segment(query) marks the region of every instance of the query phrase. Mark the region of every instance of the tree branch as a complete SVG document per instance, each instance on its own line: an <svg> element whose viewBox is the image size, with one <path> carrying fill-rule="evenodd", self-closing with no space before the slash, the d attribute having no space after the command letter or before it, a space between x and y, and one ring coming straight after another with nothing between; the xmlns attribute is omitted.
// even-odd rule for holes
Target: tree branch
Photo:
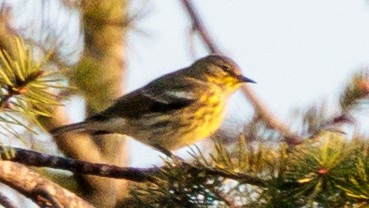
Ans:
<svg viewBox="0 0 369 208"><path fill-rule="evenodd" d="M120 179L125 179L137 182L154 181L156 176L160 173L161 169L156 167L152 168L144 168L122 167L111 165L98 163L94 163L50 155L29 150L9 147L1 147L0 155L2 159L37 167L45 167L66 170L78 174L85 174ZM264 187L266 183L262 179L241 173L231 173L227 171L205 167L197 167L183 162L183 172L190 172L197 171L200 169L205 169L204 171L208 174L215 176L223 177L240 181L243 183Z"/></svg>
<svg viewBox="0 0 369 208"><path fill-rule="evenodd" d="M16 204L9 198L2 193L0 193L0 204L6 208L17 208Z"/></svg>
<svg viewBox="0 0 369 208"><path fill-rule="evenodd" d="M251 102L254 107L260 114L265 122L272 128L280 132L286 139L286 143L291 146L297 145L302 143L303 139L299 136L290 131L288 127L281 121L271 113L268 109L257 97L251 89L247 86L243 86L242 91L245 96ZM218 48L208 32L196 10L192 4L190 0L181 0L181 1L193 23L193 29L197 31L202 39L205 45L211 53L216 53L223 54Z"/></svg>
<svg viewBox="0 0 369 208"><path fill-rule="evenodd" d="M82 199L77 196L73 193L46 179L34 171L30 169L23 165L17 163L6 161L0 161L0 182L1 182L13 188L25 196L31 199L41 207L49 207L56 203L62 207L88 208L93 207Z"/></svg>

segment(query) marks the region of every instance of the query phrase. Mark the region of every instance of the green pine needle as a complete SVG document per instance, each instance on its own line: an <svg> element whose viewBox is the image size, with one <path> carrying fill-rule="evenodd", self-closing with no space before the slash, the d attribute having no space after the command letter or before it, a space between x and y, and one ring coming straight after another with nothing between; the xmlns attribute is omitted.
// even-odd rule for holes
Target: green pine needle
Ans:
<svg viewBox="0 0 369 208"><path fill-rule="evenodd" d="M58 91L67 89L64 81L59 73L53 69L47 69L48 60L54 52L50 52L43 57L35 58L33 51L33 47L24 43L20 38L14 38L13 43L8 51L4 50L0 50L0 126L10 128L7 132L13 135L19 134L14 125L22 127L28 131L36 133L34 129L29 127L29 121L33 124L39 125L38 117L43 116L47 117L51 116L50 111L50 106L55 106L60 105Z"/></svg>

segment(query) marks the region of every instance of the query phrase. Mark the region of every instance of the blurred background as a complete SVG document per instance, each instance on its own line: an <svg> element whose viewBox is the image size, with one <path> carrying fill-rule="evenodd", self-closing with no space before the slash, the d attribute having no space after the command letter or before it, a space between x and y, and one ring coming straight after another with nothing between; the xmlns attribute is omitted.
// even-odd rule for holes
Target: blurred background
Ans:
<svg viewBox="0 0 369 208"><path fill-rule="evenodd" d="M257 81L257 85L251 85L253 89L263 102L273 113L287 122L289 117L296 108L308 108L315 103L328 102L333 112L338 98L346 82L350 80L353 73L367 67L369 60L369 9L368 2L364 0L344 1L333 1L304 0L298 1L288 0L276 1L272 0L252 1L239 1L206 0L194 2L206 26L220 48L240 65L245 75ZM130 91L167 72L189 65L194 59L206 55L206 51L197 37L190 37L191 22L179 1L161 0L155 2L147 1L146 7L149 12L135 25L146 34L141 34L136 31L129 32L128 41L128 71L127 90ZM239 92L230 102L228 118L224 126L234 131L242 130L242 121L249 119L252 110L247 102ZM133 156L136 165L146 164L138 156ZM142 4L133 2L132 8L140 10Z"/></svg>
<svg viewBox="0 0 369 208"><path fill-rule="evenodd" d="M62 119L54 119L46 129L65 124L84 120L89 114L102 110L112 102L115 98L140 87L162 75L187 66L195 60L208 54L209 50L193 27L192 20L184 6L183 1L163 0L150 1L144 0L111 2L60 0L14 0L2 1L3 23L11 31L2 36L5 40L8 33L21 35L25 40L41 48L40 52L54 49L56 53L52 60L56 66L67 78L64 82L76 88L63 103L67 107L55 110L55 116ZM240 65L244 74L258 83L250 87L261 101L278 119L293 126L294 122L289 118L301 109L308 109L314 105L325 104L327 109L331 112L339 111L338 100L347 82L351 80L353 74L367 69L369 62L369 3L365 0L258 0L203 0L192 2L209 34L222 52L231 57ZM113 155L114 159L103 159L91 156L93 149L85 143L67 143L63 141L55 141L54 147L42 145L47 144L51 136L44 134L33 141L41 149L79 159L129 165L136 167L150 167L154 164L161 164L161 155L149 147L140 144L131 139L124 145L121 138L110 139L113 143L107 144L104 139L92 142L101 148L104 156ZM244 130L244 123L250 121L255 109L239 91L230 99L227 117L220 131L227 132L228 137L235 137ZM362 121L359 128L368 129L369 125L364 120L367 116L366 112L360 115ZM178 155L186 155L188 149L178 151ZM106 6L116 4L118 8ZM7 141L11 144L19 144L13 141ZM111 49L103 49L107 45Z"/></svg>

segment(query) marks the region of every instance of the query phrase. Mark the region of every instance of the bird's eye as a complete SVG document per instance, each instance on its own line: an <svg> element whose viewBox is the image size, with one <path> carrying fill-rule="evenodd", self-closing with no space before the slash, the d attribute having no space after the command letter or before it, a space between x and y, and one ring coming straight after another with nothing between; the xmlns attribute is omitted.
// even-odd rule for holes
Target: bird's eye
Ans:
<svg viewBox="0 0 369 208"><path fill-rule="evenodd" d="M224 71L229 72L230 71L230 67L225 65L222 65L221 67Z"/></svg>

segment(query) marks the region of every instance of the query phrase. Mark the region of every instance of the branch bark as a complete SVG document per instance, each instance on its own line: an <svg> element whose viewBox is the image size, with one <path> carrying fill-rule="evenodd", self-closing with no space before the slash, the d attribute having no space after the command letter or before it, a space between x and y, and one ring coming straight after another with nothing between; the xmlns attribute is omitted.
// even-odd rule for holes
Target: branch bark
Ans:
<svg viewBox="0 0 369 208"><path fill-rule="evenodd" d="M20 163L31 166L38 167L45 167L70 171L74 173L85 175L85 174L118 179L125 179L136 182L155 181L155 177L160 173L161 169L157 167L151 168L118 167L118 166L99 163L94 163L55 156L24 149L8 147L1 147L0 155L2 159ZM266 182L259 178L242 173L232 173L228 171L202 166L196 166L183 162L182 161L183 171L186 172L197 172L201 169L207 174L237 180L243 183L264 187Z"/></svg>
<svg viewBox="0 0 369 208"><path fill-rule="evenodd" d="M2 193L0 193L0 204L6 208L17 208L16 204L9 198Z"/></svg>
<svg viewBox="0 0 369 208"><path fill-rule="evenodd" d="M41 207L49 207L54 205L54 207L87 208L92 208L93 206L77 196L73 193L50 181L45 178L34 171L30 169L23 165L16 163L8 161L0 161L0 182L4 183L13 188L25 196L29 198Z"/></svg>

